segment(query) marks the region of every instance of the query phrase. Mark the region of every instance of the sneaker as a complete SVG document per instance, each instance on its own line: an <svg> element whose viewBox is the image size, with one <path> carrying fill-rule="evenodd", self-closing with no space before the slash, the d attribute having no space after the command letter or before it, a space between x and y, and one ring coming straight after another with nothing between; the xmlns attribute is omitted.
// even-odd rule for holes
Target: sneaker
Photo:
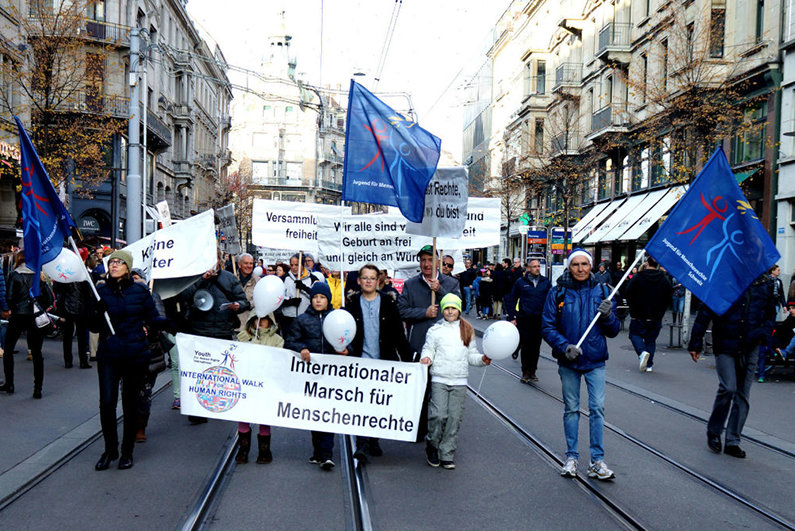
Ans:
<svg viewBox="0 0 795 531"><path fill-rule="evenodd" d="M333 469L335 466L335 464L332 459L328 458L330 459L326 459L321 463L320 464L320 468L325 471L329 471Z"/></svg>
<svg viewBox="0 0 795 531"><path fill-rule="evenodd" d="M561 476L573 478L577 476L577 460L573 458L569 457L564 465L561 470Z"/></svg>
<svg viewBox="0 0 795 531"><path fill-rule="evenodd" d="M430 466L435 468L440 466L440 461L438 456L438 452L435 447L430 446L426 446L426 461Z"/></svg>
<svg viewBox="0 0 795 531"><path fill-rule="evenodd" d="M595 478L601 480L609 480L615 478L615 474L606 465L603 460L595 462L591 462L588 471L588 477Z"/></svg>
<svg viewBox="0 0 795 531"><path fill-rule="evenodd" d="M648 366L645 371L645 372L649 373L653 372L653 368L652 366Z"/></svg>
<svg viewBox="0 0 795 531"><path fill-rule="evenodd" d="M765 383L765 378L763 377L759 377L757 381L759 382L757 383Z"/></svg>
<svg viewBox="0 0 795 531"><path fill-rule="evenodd" d="M323 462L320 458L314 455L313 455L309 458L309 462L310 464L319 465Z"/></svg>
<svg viewBox="0 0 795 531"><path fill-rule="evenodd" d="M175 399L174 399L171 405L171 409L173 410L177 410L181 409L181 402L179 398Z"/></svg>
<svg viewBox="0 0 795 531"><path fill-rule="evenodd" d="M453 461L449 461L443 460L444 461L440 461L441 467L445 469L455 469L455 464Z"/></svg>
<svg viewBox="0 0 795 531"><path fill-rule="evenodd" d="M363 448L357 448L355 452L353 454L353 458L357 460L362 463L367 463L368 461L367 456Z"/></svg>
<svg viewBox="0 0 795 531"><path fill-rule="evenodd" d="M646 371L650 356L650 352L644 351L639 355L639 368L640 372L644 372Z"/></svg>

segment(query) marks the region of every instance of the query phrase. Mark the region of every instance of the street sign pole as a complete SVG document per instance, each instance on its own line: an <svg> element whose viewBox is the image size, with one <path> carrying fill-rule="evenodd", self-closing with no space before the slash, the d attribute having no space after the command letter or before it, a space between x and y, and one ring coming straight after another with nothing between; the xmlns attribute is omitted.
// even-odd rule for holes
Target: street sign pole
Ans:
<svg viewBox="0 0 795 531"><path fill-rule="evenodd" d="M522 252L521 250L522 258L522 268L526 264L527 252L527 234L529 230L529 225L525 224L521 224L518 229L522 239Z"/></svg>

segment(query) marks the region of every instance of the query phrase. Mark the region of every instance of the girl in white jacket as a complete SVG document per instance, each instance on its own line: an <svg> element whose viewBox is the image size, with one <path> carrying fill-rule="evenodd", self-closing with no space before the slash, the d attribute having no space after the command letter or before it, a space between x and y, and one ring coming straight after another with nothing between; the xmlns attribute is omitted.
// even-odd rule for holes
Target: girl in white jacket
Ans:
<svg viewBox="0 0 795 531"><path fill-rule="evenodd" d="M465 320L460 318L462 303L459 297L451 293L443 297L440 304L444 319L436 324L428 330L423 348L420 363L430 366L431 386L431 396L428 412L428 433L426 437L426 460L431 467L455 468L454 459L458 431L461 424L466 395L466 388L469 365L481 366L490 364L491 360L477 351L473 327Z"/></svg>

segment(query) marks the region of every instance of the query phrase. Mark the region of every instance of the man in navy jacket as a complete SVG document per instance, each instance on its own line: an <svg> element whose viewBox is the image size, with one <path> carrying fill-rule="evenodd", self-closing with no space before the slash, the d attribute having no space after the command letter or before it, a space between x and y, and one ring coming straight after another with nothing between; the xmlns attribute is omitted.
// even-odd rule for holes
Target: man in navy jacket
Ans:
<svg viewBox="0 0 795 531"><path fill-rule="evenodd" d="M538 381L536 373L542 337L541 332L541 318L545 300L551 287L550 280L540 274L540 260L529 260L526 274L515 282L509 297L506 310L510 320L517 326L520 334L521 359L522 367L522 382Z"/></svg>

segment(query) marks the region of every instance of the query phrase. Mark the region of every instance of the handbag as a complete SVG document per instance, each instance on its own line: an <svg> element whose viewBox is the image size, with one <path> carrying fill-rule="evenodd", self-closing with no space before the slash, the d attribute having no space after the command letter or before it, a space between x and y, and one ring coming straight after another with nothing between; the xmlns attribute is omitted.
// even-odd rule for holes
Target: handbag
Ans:
<svg viewBox="0 0 795 531"><path fill-rule="evenodd" d="M34 300L32 300L33 307L34 313L34 321L38 329L51 329L55 327L55 323L47 312L42 309L38 303Z"/></svg>

